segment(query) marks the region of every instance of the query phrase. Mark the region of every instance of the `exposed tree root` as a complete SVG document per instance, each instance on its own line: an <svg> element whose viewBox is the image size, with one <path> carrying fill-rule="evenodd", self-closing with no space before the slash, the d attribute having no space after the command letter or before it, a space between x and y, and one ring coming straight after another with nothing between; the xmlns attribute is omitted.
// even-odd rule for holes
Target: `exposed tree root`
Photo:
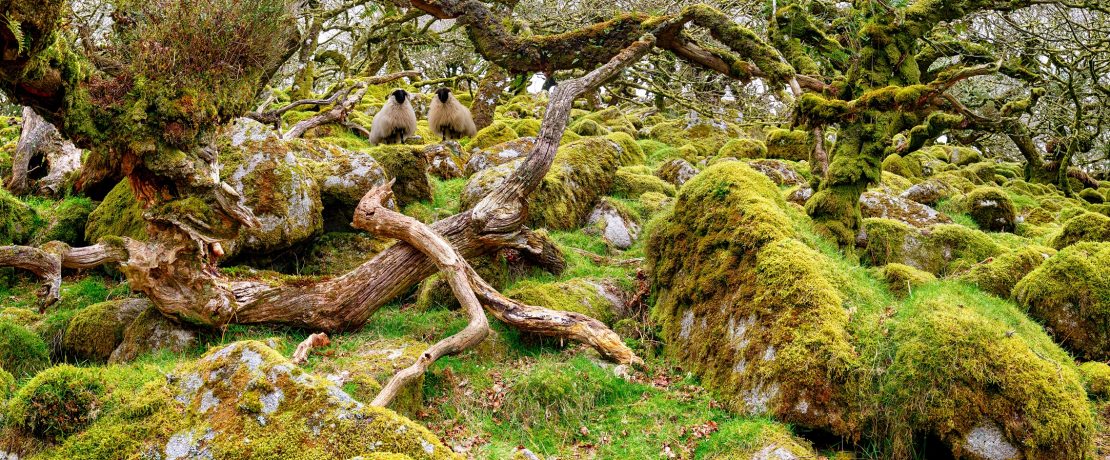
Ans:
<svg viewBox="0 0 1110 460"><path fill-rule="evenodd" d="M316 333L311 335L299 344L295 350L291 358L291 362L295 364L302 364L306 361L308 356L312 349L328 346L330 341L326 333Z"/></svg>

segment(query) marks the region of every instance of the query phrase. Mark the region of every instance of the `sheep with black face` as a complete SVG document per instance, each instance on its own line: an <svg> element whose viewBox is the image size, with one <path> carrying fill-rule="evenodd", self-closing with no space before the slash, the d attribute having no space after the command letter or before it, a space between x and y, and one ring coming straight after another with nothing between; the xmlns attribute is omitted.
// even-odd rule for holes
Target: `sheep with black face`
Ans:
<svg viewBox="0 0 1110 460"><path fill-rule="evenodd" d="M416 132L417 124L415 113L410 101L411 97L409 93L401 89L397 89L388 96L386 102L373 119L369 142L374 146L380 143L393 144L403 143L407 137L411 136Z"/></svg>
<svg viewBox="0 0 1110 460"><path fill-rule="evenodd" d="M442 140L455 139L474 135L477 130L470 111L455 98L449 88L441 88L436 91L436 95L431 104L428 117L430 127L433 133L441 136Z"/></svg>

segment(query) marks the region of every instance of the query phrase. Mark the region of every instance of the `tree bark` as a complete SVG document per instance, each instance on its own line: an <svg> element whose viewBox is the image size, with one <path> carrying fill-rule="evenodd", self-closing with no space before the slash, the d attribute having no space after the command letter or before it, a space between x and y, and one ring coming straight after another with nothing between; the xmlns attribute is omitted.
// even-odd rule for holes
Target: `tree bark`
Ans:
<svg viewBox="0 0 1110 460"><path fill-rule="evenodd" d="M37 188L36 192L48 195L57 195L61 190L66 178L81 168L81 151L70 142L64 139L55 127L36 113L29 107L23 107L21 134L13 156L12 173L5 186L12 194L23 195L32 192L32 188ZM32 171L32 165L38 170Z"/></svg>
<svg viewBox="0 0 1110 460"><path fill-rule="evenodd" d="M501 94L509 81L509 76L503 68L492 63L479 83L478 90L473 99L470 109L475 126L480 130L492 124Z"/></svg>

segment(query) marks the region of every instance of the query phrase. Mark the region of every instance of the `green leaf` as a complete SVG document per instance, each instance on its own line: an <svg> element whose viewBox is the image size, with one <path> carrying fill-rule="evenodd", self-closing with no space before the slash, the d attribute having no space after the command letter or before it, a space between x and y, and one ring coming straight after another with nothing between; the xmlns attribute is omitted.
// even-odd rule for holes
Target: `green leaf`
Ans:
<svg viewBox="0 0 1110 460"><path fill-rule="evenodd" d="M20 22L11 17L5 16L5 22L8 29L13 35L17 43L18 43L17 54L22 54L25 48L25 37L21 29Z"/></svg>

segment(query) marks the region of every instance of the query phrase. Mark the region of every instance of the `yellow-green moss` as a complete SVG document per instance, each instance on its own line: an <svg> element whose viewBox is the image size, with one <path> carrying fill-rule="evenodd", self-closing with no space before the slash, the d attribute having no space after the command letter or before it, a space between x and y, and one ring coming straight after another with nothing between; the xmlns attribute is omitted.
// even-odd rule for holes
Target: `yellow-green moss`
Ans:
<svg viewBox="0 0 1110 460"><path fill-rule="evenodd" d="M1096 398L1103 399L1110 397L1110 366L1103 362L1086 362L1079 366L1079 370L1088 393Z"/></svg>
<svg viewBox="0 0 1110 460"><path fill-rule="evenodd" d="M1053 237L1051 243L1052 247L1059 250L1076 243L1085 241L1092 242L1110 242L1110 217L1102 214L1091 212L1085 212L1069 219L1065 222L1059 233Z"/></svg>
<svg viewBox="0 0 1110 460"><path fill-rule="evenodd" d="M771 129L766 134L766 140L767 158L782 159L796 161L808 160L810 153L815 148L808 132L798 130L776 129Z"/></svg>
<svg viewBox="0 0 1110 460"><path fill-rule="evenodd" d="M525 118L516 122L511 126L514 132L516 132L518 136L525 137L533 137L538 136L541 126L541 121L534 118Z"/></svg>
<svg viewBox="0 0 1110 460"><path fill-rule="evenodd" d="M1105 201L1105 197L1100 193L1096 190L1090 188L1086 188L1079 192L1078 196L1089 203L1094 204L1100 204Z"/></svg>
<svg viewBox="0 0 1110 460"><path fill-rule="evenodd" d="M5 190L0 187L0 245L23 244L29 240L35 229L37 217L33 209Z"/></svg>
<svg viewBox="0 0 1110 460"><path fill-rule="evenodd" d="M615 176L611 193L617 196L628 197L637 197L645 193L651 192L663 194L669 196L673 196L676 190L674 185L661 179L651 173L650 169L633 167L621 167L617 172Z"/></svg>
<svg viewBox="0 0 1110 460"><path fill-rule="evenodd" d="M95 370L78 368L67 365L61 365L41 372L15 394L8 407L6 419L14 426L44 440L59 440L78 431L94 420L104 389Z"/></svg>
<svg viewBox="0 0 1110 460"><path fill-rule="evenodd" d="M597 136L606 135L611 132L594 120L586 118L582 118L571 124L566 129L581 136Z"/></svg>
<svg viewBox="0 0 1110 460"><path fill-rule="evenodd" d="M820 458L807 441L793 435L787 426L769 420L753 419L737 419L718 426L718 431L696 446L694 458L710 460L759 459L787 458L806 459Z"/></svg>
<svg viewBox="0 0 1110 460"><path fill-rule="evenodd" d="M1061 343L1090 360L1105 360L1110 358L1110 269L1110 243L1081 242L1064 248L1023 278L1014 288L1013 293L1015 300L1028 309L1030 315L1044 323L1053 333Z"/></svg>
<svg viewBox="0 0 1110 460"><path fill-rule="evenodd" d="M15 379L13 375L5 370L1 365L0 367L0 407L5 407L8 399L16 389Z"/></svg>
<svg viewBox="0 0 1110 460"><path fill-rule="evenodd" d="M624 132L615 132L604 137L616 144L620 151L620 161L622 166L633 166L644 165L646 158L644 151L632 136Z"/></svg>
<svg viewBox="0 0 1110 460"><path fill-rule="evenodd" d="M715 154L731 139L740 136L740 129L730 123L710 122L699 122L690 124L683 120L676 120L658 123L647 130L648 137L675 147L690 145L699 156L711 156Z"/></svg>
<svg viewBox="0 0 1110 460"><path fill-rule="evenodd" d="M881 267L881 274L891 291L900 295L904 296L910 293L915 289L928 283L935 281L936 277L932 274L904 264L896 263L891 263Z"/></svg>
<svg viewBox="0 0 1110 460"><path fill-rule="evenodd" d="M956 224L938 224L921 231L893 219L870 218L863 221L863 225L867 238L867 244L862 253L863 259L875 267L893 262L905 264L938 275L942 275L967 269L979 262L1002 253L1006 250L994 241L985 233Z"/></svg>
<svg viewBox="0 0 1110 460"><path fill-rule="evenodd" d="M69 197L54 203L39 214L44 223L43 228L35 234L34 241L40 243L57 240L75 246L82 245L85 241L85 228L89 216L96 206L91 200L85 197Z"/></svg>
<svg viewBox="0 0 1110 460"><path fill-rule="evenodd" d="M747 159L766 158L768 154L768 148L762 141L746 138L729 140L725 145L721 147L717 153L717 157L731 157L739 159Z"/></svg>
<svg viewBox="0 0 1110 460"><path fill-rule="evenodd" d="M502 121L496 121L489 126L478 131L466 146L469 149L484 149L501 143L510 141L519 137L518 133L506 123Z"/></svg>
<svg viewBox="0 0 1110 460"><path fill-rule="evenodd" d="M523 281L504 293L509 297L527 304L558 310L580 313L610 324L614 321L618 312L614 310L618 302L606 295L606 291L602 284L605 281L578 278L565 281L550 283L546 283L534 281Z"/></svg>
<svg viewBox="0 0 1110 460"><path fill-rule="evenodd" d="M106 236L117 236L143 240L147 239L146 228L146 221L142 218L143 210L140 204L135 198L131 188L130 181L125 179L116 185L99 205L89 214L85 228L85 240L93 243Z"/></svg>
<svg viewBox="0 0 1110 460"><path fill-rule="evenodd" d="M617 143L606 138L589 138L560 147L550 169L529 201L530 210L529 225L551 229L574 229L582 224L599 198L611 190L623 152Z"/></svg>
<svg viewBox="0 0 1110 460"><path fill-rule="evenodd" d="M0 365L18 378L28 377L49 366L49 352L46 344L40 337L29 330L5 319L0 319Z"/></svg>
<svg viewBox="0 0 1110 460"><path fill-rule="evenodd" d="M66 354L79 360L106 362L123 338L124 332L128 325L150 305L144 300L115 300L90 305L77 312L68 323L61 345Z"/></svg>
<svg viewBox="0 0 1110 460"><path fill-rule="evenodd" d="M972 267L968 272L961 274L960 278L977 285L981 289L1002 298L1009 298L1013 288L1023 277L1035 269L1056 252L1049 248L1037 246L1030 246L1011 251L986 260Z"/></svg>
<svg viewBox="0 0 1110 460"><path fill-rule="evenodd" d="M889 172L907 178L918 177L921 173L920 168L912 168L908 162L900 156L896 154L893 154L886 157L882 163L882 170L885 172Z"/></svg>
<svg viewBox="0 0 1110 460"><path fill-rule="evenodd" d="M852 369L860 364L847 334L848 315L842 307L843 298L835 287L843 281L831 261L795 238L799 236L788 213L798 212L785 203L773 182L741 162L723 162L709 167L682 187L672 212L663 216L652 232L646 250L658 293L652 316L660 323L670 354L701 376L706 385L720 392L727 406L743 412L773 414L778 419L847 436L857 428L859 412L851 408Z"/></svg>
<svg viewBox="0 0 1110 460"><path fill-rule="evenodd" d="M979 187L968 193L962 200L967 212L981 229L992 231L1013 231L1016 218L1016 211L1012 201L1002 189L995 187Z"/></svg>

